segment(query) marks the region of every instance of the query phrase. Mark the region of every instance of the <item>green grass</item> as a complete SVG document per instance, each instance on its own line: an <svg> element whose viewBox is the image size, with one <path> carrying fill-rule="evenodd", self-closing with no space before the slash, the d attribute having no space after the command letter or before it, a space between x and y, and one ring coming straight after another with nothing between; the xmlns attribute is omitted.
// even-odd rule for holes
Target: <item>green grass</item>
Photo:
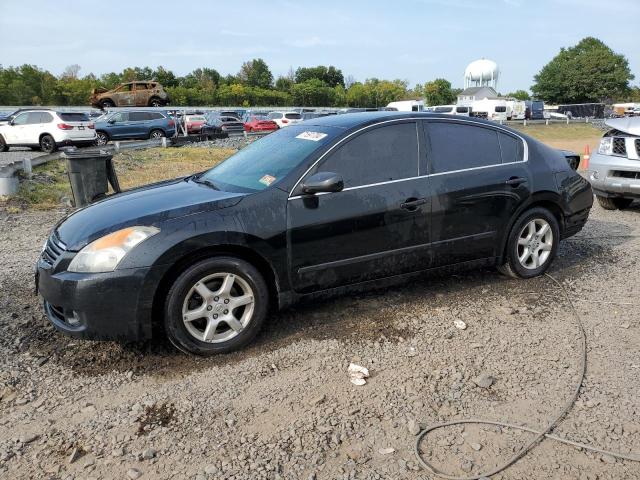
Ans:
<svg viewBox="0 0 640 480"><path fill-rule="evenodd" d="M597 147L603 132L589 124L577 124L553 124L547 125L541 124L527 125L529 126L518 125L513 128L523 132L555 148L558 148L575 151L581 154L584 153L584 148L588 145L592 151Z"/></svg>
<svg viewBox="0 0 640 480"><path fill-rule="evenodd" d="M114 156L114 163L121 188L124 190L155 182L187 175L209 169L236 152L232 149L184 147L180 148L154 149L124 152ZM39 210L46 210L58 208L66 204L66 199L73 199L65 164L64 160L55 160L34 168L32 179L22 178L17 195L0 199L0 207L4 207L9 213L30 209Z"/></svg>

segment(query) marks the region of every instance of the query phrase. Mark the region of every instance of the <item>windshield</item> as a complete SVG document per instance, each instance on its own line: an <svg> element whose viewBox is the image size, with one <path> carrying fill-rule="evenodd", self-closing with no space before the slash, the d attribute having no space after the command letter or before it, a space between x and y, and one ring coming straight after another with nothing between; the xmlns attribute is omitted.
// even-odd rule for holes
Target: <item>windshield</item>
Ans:
<svg viewBox="0 0 640 480"><path fill-rule="evenodd" d="M252 143L222 163L210 170L200 177L201 181L210 182L222 190L236 192L250 192L262 190L282 179L302 162L314 151L332 141L342 131L334 127L306 126L294 126L280 130Z"/></svg>

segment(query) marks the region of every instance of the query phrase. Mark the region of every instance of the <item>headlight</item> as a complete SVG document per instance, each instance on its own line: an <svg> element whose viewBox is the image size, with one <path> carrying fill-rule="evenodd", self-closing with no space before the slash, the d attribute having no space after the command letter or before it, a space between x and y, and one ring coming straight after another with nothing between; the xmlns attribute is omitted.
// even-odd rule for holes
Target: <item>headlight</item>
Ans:
<svg viewBox="0 0 640 480"><path fill-rule="evenodd" d="M612 155L613 149L613 138L611 137L603 137L600 142L598 153L605 155Z"/></svg>
<svg viewBox="0 0 640 480"><path fill-rule="evenodd" d="M135 226L120 230L102 237L83 248L72 260L67 270L73 272L97 273L102 272L109 272L115 270L120 262L134 247L153 235L157 234L160 230L154 227L139 226Z"/></svg>

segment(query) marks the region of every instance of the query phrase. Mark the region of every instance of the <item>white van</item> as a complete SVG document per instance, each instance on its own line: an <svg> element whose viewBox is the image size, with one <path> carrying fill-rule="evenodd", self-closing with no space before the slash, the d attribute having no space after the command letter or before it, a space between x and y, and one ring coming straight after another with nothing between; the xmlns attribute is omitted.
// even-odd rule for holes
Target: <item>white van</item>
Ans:
<svg viewBox="0 0 640 480"><path fill-rule="evenodd" d="M495 99L484 99L482 100L474 101L472 107L472 115L477 117L484 118L495 121L507 121L507 103L505 100Z"/></svg>
<svg viewBox="0 0 640 480"><path fill-rule="evenodd" d="M391 102L387 105L387 108L393 108L399 111L414 112L418 112L425 111L424 104L424 100L407 100L403 101L399 101Z"/></svg>
<svg viewBox="0 0 640 480"><path fill-rule="evenodd" d="M507 120L524 120L526 116L526 103L523 101L513 99L515 100L507 100Z"/></svg>
<svg viewBox="0 0 640 480"><path fill-rule="evenodd" d="M447 114L451 115L470 116L470 107L455 105L443 105L437 106L430 107L434 113Z"/></svg>

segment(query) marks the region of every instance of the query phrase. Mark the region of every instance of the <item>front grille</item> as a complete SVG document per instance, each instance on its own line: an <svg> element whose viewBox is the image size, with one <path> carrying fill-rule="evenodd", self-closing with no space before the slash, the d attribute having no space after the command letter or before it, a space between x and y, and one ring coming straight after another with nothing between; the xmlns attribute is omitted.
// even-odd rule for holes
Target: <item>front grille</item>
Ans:
<svg viewBox="0 0 640 480"><path fill-rule="evenodd" d="M47 241L45 248L42 254L42 258L50 265L54 265L58 259L66 250L66 245L60 241L55 231L54 231Z"/></svg>
<svg viewBox="0 0 640 480"><path fill-rule="evenodd" d="M613 177L640 180L640 172L615 170L611 172Z"/></svg>
<svg viewBox="0 0 640 480"><path fill-rule="evenodd" d="M613 140L613 145L612 150L614 155L626 156L627 155L626 146L626 139L623 137L614 137Z"/></svg>
<svg viewBox="0 0 640 480"><path fill-rule="evenodd" d="M637 155L640 157L640 139L636 139L635 142L635 147Z"/></svg>

